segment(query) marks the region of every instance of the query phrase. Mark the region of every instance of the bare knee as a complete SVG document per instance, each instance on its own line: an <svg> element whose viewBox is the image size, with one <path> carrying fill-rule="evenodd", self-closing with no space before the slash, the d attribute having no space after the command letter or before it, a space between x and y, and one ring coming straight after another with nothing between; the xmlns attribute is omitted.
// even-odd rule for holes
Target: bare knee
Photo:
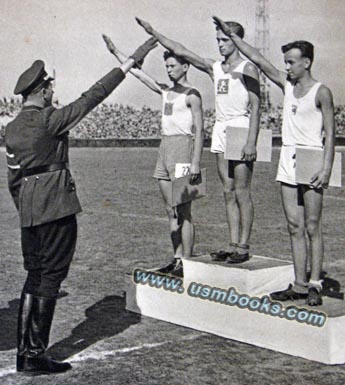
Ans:
<svg viewBox="0 0 345 385"><path fill-rule="evenodd" d="M235 189L235 193L236 199L241 205L241 203L250 204L251 201L250 188L246 186L236 186Z"/></svg>
<svg viewBox="0 0 345 385"><path fill-rule="evenodd" d="M303 237L305 234L305 230L304 226L297 221L289 220L288 223L288 231L291 236Z"/></svg>
<svg viewBox="0 0 345 385"><path fill-rule="evenodd" d="M320 231L320 220L319 222L318 218L308 218L306 222L306 228L307 234L309 238L314 238L314 237L319 235Z"/></svg>

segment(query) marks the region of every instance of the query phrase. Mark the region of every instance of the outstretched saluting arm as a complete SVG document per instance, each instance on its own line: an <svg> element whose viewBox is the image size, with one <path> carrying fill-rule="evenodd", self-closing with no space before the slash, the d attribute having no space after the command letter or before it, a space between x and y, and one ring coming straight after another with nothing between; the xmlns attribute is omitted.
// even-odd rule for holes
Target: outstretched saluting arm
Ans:
<svg viewBox="0 0 345 385"><path fill-rule="evenodd" d="M285 83L286 83L287 75L284 71L280 71L275 67L255 48L241 39L238 35L234 33L232 29L226 25L224 21L218 17L213 16L214 23L221 29L223 33L231 38L233 42L242 54L243 54L259 67L260 70L265 73L266 76L282 89L284 89Z"/></svg>
<svg viewBox="0 0 345 385"><path fill-rule="evenodd" d="M207 73L213 80L213 72L212 67L214 60L201 57L189 50L181 44L177 42L166 37L157 31L147 22L137 17L136 18L138 24L143 27L146 32L150 35L156 38L162 46L171 51L178 56L182 57L188 62L198 69Z"/></svg>
<svg viewBox="0 0 345 385"><path fill-rule="evenodd" d="M120 68L115 68L93 85L88 91L84 92L80 98L66 106L60 109L50 108L45 109L45 119L48 125L47 128L53 135L61 135L72 129L85 116L108 96L109 96L116 87L122 82L125 77L125 75L134 65L139 66L148 53L157 46L156 39L151 38L136 49L132 55L122 64Z"/></svg>
<svg viewBox="0 0 345 385"><path fill-rule="evenodd" d="M142 70L134 67L130 68L130 73L138 79L153 91L157 93L161 94L162 89L158 82L157 82L151 77ZM124 63L127 59L127 56L120 51L114 44L113 42L107 35L103 34L102 36L110 53L112 53L117 59L120 63Z"/></svg>

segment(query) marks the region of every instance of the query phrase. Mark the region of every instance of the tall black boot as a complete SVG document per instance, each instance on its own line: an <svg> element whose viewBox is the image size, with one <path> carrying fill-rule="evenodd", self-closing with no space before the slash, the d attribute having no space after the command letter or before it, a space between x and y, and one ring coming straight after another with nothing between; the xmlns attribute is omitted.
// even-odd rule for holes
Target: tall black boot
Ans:
<svg viewBox="0 0 345 385"><path fill-rule="evenodd" d="M19 305L17 329L17 371L23 371L24 358L27 353L29 349L29 331L30 329L32 312L33 296L32 294L22 292Z"/></svg>
<svg viewBox="0 0 345 385"><path fill-rule="evenodd" d="M29 347L28 351L25 355L22 371L29 375L50 374L61 373L71 369L71 365L68 363L62 363L54 360L49 357L47 357L45 353L49 343L49 336L54 313L56 301L56 299L33 296L33 298L31 322L29 336Z"/></svg>

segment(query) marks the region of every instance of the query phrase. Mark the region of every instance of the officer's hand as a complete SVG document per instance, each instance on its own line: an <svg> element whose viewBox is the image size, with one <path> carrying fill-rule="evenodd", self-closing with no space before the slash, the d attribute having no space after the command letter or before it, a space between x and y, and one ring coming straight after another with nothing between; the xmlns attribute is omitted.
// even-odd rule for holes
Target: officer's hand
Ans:
<svg viewBox="0 0 345 385"><path fill-rule="evenodd" d="M102 35L103 39L105 42L108 50L113 54L115 54L116 50L116 49L112 41L107 35L103 34Z"/></svg>
<svg viewBox="0 0 345 385"><path fill-rule="evenodd" d="M151 35L153 34L153 29L151 25L147 22L137 17L135 17L136 20L140 26L144 28L147 33Z"/></svg>
<svg viewBox="0 0 345 385"><path fill-rule="evenodd" d="M152 37L143 44L137 48L133 54L128 57L132 58L135 62L136 66L140 68L143 61L146 56L150 51L156 47L157 47L157 39Z"/></svg>

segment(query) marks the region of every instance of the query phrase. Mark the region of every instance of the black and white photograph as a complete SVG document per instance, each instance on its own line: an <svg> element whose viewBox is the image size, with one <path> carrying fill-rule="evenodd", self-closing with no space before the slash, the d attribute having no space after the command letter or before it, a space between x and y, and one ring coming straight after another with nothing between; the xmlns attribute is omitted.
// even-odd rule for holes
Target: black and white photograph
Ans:
<svg viewBox="0 0 345 385"><path fill-rule="evenodd" d="M0 0L0 258L0 384L10 385L343 385L345 376L345 236L345 6L343 0L164 0Z"/></svg>

